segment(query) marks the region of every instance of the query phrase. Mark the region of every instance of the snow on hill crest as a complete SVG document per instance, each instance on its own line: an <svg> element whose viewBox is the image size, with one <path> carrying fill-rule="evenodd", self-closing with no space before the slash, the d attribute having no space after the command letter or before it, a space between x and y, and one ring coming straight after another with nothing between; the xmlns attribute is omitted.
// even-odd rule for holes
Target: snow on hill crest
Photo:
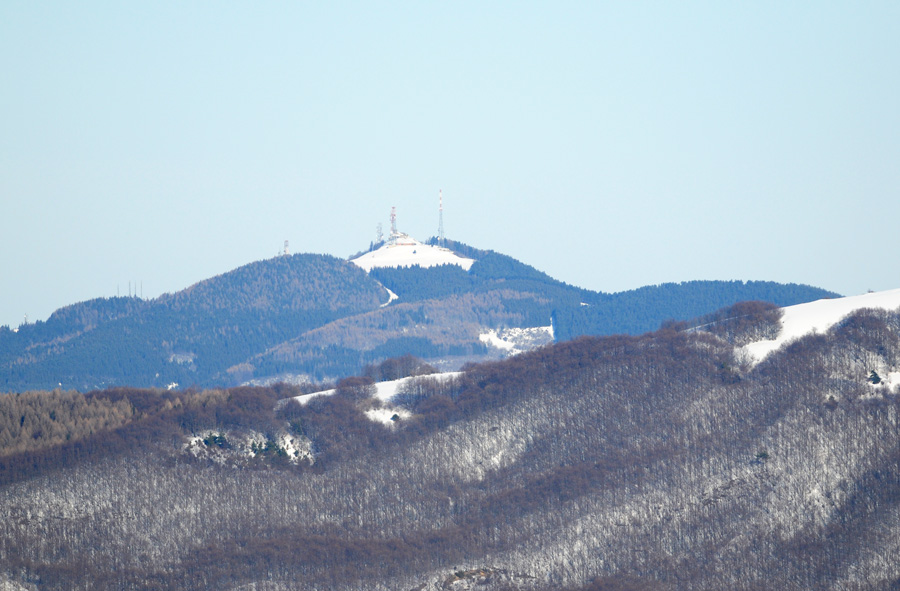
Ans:
<svg viewBox="0 0 900 591"><path fill-rule="evenodd" d="M867 293L861 295L830 299L824 299L782 308L781 329L776 339L759 341L744 346L742 350L753 363L761 361L769 354L790 341L815 332L821 333L826 331L845 317L858 310L869 308L873 309L896 310L900 307L900 289Z"/></svg>
<svg viewBox="0 0 900 591"><path fill-rule="evenodd" d="M430 374L422 376L413 376L381 382L374 382L373 387L373 398L380 402L382 406L365 411L366 416L374 421L389 424L393 421L395 416L402 419L410 417L411 413L406 409L392 404L392 400L406 385L419 380L429 380L446 381L460 376L463 372L443 372L445 373ZM336 388L300 395L293 398L302 405L307 404L310 400L316 397L332 395L336 393Z"/></svg>
<svg viewBox="0 0 900 591"><path fill-rule="evenodd" d="M468 271L475 261L472 259L461 257L450 250L445 248L424 244L404 233L396 233L386 244L375 250L364 254L350 261L368 272L375 268L391 267L396 268L418 266L425 268L447 264L457 265Z"/></svg>

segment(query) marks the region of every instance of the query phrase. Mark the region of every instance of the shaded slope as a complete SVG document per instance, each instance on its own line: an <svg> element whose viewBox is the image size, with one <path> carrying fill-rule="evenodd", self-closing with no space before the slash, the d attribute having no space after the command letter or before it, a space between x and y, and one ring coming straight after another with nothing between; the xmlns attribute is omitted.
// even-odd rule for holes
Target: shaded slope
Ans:
<svg viewBox="0 0 900 591"><path fill-rule="evenodd" d="M705 315L742 301L764 301L780 306L787 306L825 298L841 297L837 294L815 287L798 284L783 284L765 281L691 281L644 287L634 290L609 294L595 294L582 301L587 305L557 309L554 318L554 325L559 341L584 335L623 334L638 334L657 329L665 320L685 321Z"/></svg>
<svg viewBox="0 0 900 591"><path fill-rule="evenodd" d="M387 299L386 291L359 269L335 257L319 255L296 255L255 262L214 278L205 280L180 292L133 305L120 314L109 314L90 327L83 320L78 331L57 330L57 315L34 329L0 336L5 343L0 389L19 390L28 388L61 386L88 389L116 383L159 387L175 381L184 385L201 383L250 355L316 327L347 315L374 309ZM101 300L78 306L82 308L95 309L110 305ZM44 333L40 339L24 340L31 333ZM112 303L122 307L120 299Z"/></svg>
<svg viewBox="0 0 900 591"><path fill-rule="evenodd" d="M553 326L558 341L586 334L634 334L656 329L666 319L687 320L742 300L767 300L781 306L834 295L812 287L758 282L702 281L649 287L617 294L596 293L560 282L512 257L450 241L447 246L460 255L475 260L468 272L455 265L427 268L376 268L368 275L353 264L325 255L298 255L259 261L148 302L135 298L98 299L60 309L46 322L23 326L18 333L0 328L0 390L59 387L84 390L118 384L145 386L231 385L285 375L337 378L359 372L365 364L404 354L415 354L447 368L498 351L485 347L478 336L491 330ZM391 302L382 285L400 297Z"/></svg>
<svg viewBox="0 0 900 591"><path fill-rule="evenodd" d="M691 281L650 286L617 293L596 292L569 285L511 257L491 251L477 249L458 242L448 241L448 246L459 254L476 260L468 273L454 266L425 269L375 269L370 274L406 301L415 301L474 291L481 292L502 288L534 294L545 302L545 306L533 310L531 317L542 319L529 325L538 327L548 312L552 314L556 339L562 341L585 335L638 334L655 330L668 320L685 321L696 318L742 301L764 301L780 306L787 306L825 298L841 297L836 293L812 286L797 284L783 284L767 281Z"/></svg>
<svg viewBox="0 0 900 591"><path fill-rule="evenodd" d="M406 303L397 303L385 308L337 320L279 345L249 360L242 368L249 372L244 379L301 372L317 380L333 379L360 371L365 365L406 354L433 360L451 357L482 358L488 353L479 338L487 326L529 326L536 322L548 323L550 303L530 292L497 289L492 291L467 293Z"/></svg>

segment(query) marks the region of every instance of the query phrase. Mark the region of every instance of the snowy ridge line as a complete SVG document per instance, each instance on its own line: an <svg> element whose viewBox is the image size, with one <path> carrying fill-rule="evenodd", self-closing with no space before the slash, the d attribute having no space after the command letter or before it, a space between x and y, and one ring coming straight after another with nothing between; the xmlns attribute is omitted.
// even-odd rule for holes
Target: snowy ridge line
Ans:
<svg viewBox="0 0 900 591"><path fill-rule="evenodd" d="M840 298L824 299L782 308L781 329L776 339L759 341L745 345L740 351L753 363L758 363L771 353L790 341L809 334L825 332L844 318L858 310L867 309L897 310L900 306L900 289L890 290Z"/></svg>
<svg viewBox="0 0 900 591"><path fill-rule="evenodd" d="M373 397L386 405L390 403L404 385L414 381L431 379L443 382L459 376L464 372L447 372L418 376L412 376L394 380L374 383L375 391ZM397 418L404 419L413 415L406 409L398 406L383 406L379 408L367 410L364 414L371 420L382 423L389 424ZM329 396L336 393L336 388L297 396L293 398L302 405L307 404L312 398L322 396Z"/></svg>
<svg viewBox="0 0 900 591"><path fill-rule="evenodd" d="M398 392L400 387L412 381L427 379L435 379L439 381L446 381L461 376L464 372L446 372L416 376L411 376L393 380L373 383L376 389L374 397L384 402L389 402ZM329 389L321 391L297 396L293 398L302 404L306 403L312 398L318 396L326 396L333 395L337 389Z"/></svg>

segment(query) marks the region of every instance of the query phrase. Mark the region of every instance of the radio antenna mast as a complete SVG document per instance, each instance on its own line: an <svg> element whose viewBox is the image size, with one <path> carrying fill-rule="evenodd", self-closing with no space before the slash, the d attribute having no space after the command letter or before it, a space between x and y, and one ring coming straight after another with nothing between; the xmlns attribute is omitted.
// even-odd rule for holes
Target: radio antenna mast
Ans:
<svg viewBox="0 0 900 591"><path fill-rule="evenodd" d="M444 227L443 220L442 190L439 190L439 217L438 238L438 242L439 246L444 247L445 245Z"/></svg>
<svg viewBox="0 0 900 591"><path fill-rule="evenodd" d="M392 205L390 218L391 222L391 234L390 239L392 243L396 242L398 233L396 223L396 207Z"/></svg>

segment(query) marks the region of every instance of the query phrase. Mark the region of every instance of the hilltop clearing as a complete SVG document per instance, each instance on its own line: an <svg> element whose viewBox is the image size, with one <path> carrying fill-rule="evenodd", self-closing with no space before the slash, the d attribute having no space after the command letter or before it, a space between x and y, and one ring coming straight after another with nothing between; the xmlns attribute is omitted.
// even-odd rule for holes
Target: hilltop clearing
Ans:
<svg viewBox="0 0 900 591"><path fill-rule="evenodd" d="M400 268L417 266L421 268L427 268L443 265L456 265L467 272L475 261L469 258L461 257L448 248L422 243L407 235L401 233L391 241L350 261L368 272L375 268Z"/></svg>

